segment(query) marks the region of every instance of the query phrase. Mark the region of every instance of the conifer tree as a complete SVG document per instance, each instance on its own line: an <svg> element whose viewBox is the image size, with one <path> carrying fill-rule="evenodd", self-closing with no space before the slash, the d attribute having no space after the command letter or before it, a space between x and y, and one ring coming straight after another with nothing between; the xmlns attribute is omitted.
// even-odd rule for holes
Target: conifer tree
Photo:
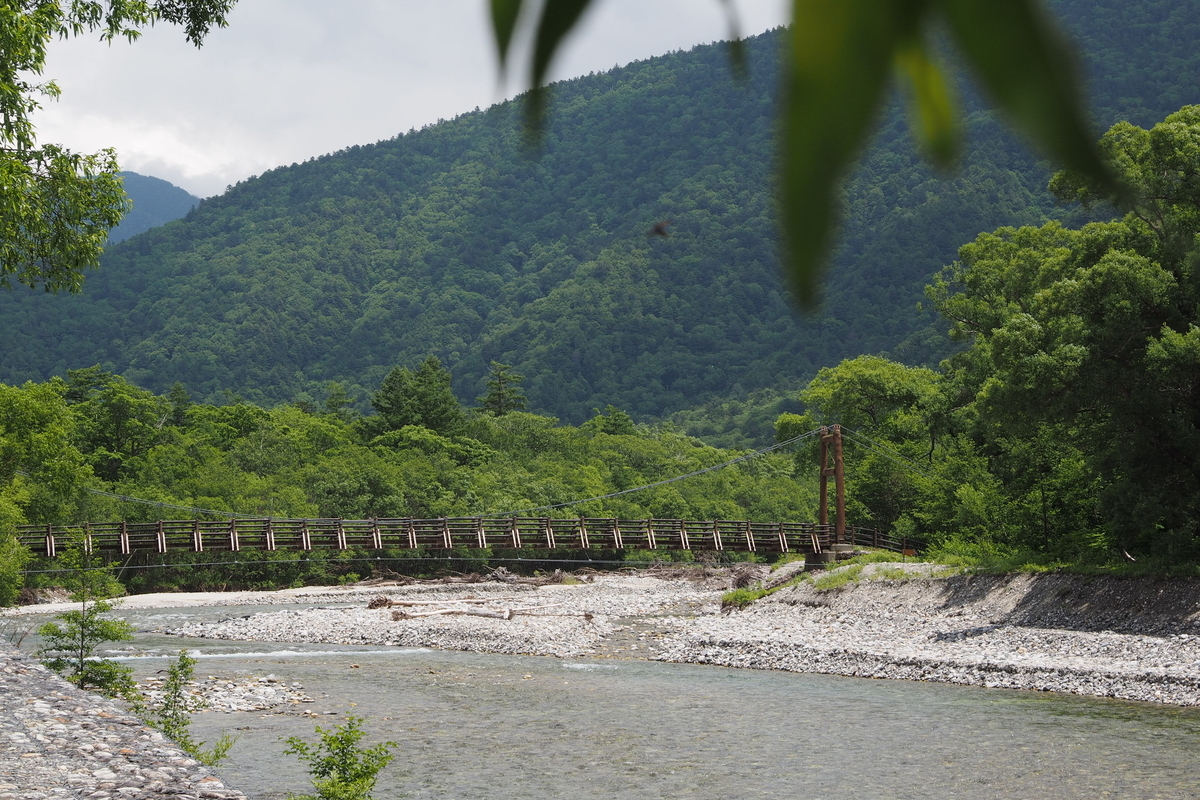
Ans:
<svg viewBox="0 0 1200 800"><path fill-rule="evenodd" d="M527 405L526 399L518 384L525 379L523 375L513 372L512 366L491 360L489 377L486 382L487 392L476 399L484 412L499 416L514 411L524 411Z"/></svg>
<svg viewBox="0 0 1200 800"><path fill-rule="evenodd" d="M395 367L386 377L372 399L372 405L384 419L388 430L396 430L408 425L420 426L444 435L453 435L460 430L465 421L465 414L451 387L451 374L435 356L429 356L415 372L406 367Z"/></svg>

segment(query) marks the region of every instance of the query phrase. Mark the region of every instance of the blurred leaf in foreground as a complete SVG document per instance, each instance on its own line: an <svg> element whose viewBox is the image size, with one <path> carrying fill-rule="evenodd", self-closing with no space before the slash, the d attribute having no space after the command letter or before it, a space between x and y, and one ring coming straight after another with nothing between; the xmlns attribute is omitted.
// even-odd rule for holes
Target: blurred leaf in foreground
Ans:
<svg viewBox="0 0 1200 800"><path fill-rule="evenodd" d="M958 155L960 136L959 113L942 63L930 40L934 30L944 30L987 93L1015 126L1058 163L1115 193L1117 186L1100 158L1088 125L1070 48L1046 16L1037 0L793 0L793 16L785 67L785 91L781 113L779 177L787 272L802 308L817 306L822 268L836 231L839 184L865 142L894 70L909 99L916 138L937 165L949 168ZM544 0L534 26L527 119L536 132L545 106L541 88L554 54L590 6L592 0ZM533 5L522 0L491 0L493 25L503 69L511 66L511 42L525 11ZM729 0L720 0L729 14L731 39L738 39L737 19ZM735 70L741 69L737 46L730 48Z"/></svg>

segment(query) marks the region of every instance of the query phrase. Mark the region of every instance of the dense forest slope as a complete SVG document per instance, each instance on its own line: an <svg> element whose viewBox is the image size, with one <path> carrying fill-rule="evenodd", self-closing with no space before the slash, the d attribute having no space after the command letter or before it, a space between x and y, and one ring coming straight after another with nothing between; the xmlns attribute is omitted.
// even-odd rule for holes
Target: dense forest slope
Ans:
<svg viewBox="0 0 1200 800"><path fill-rule="evenodd" d="M519 104L507 103L383 141L270 171L203 202L183 219L114 245L79 297L49 297L22 290L0 297L0 382L36 379L98 362L160 392L181 380L197 398L215 399L228 389L258 402L323 397L326 381L339 380L364 399L392 366L436 355L452 370L460 398L480 394L489 361L506 362L525 375L530 409L578 423L609 402L643 418L688 408L701 400L796 383L844 357L876 351L916 364L943 353L942 324L916 310L925 280L980 230L1043 221L1050 210L1045 168L975 104L969 114L969 149L960 172L942 181L915 155L900 108L885 108L877 139L846 186L847 216L821 315L800 319L778 274L770 185L779 34L771 32L748 41L751 79L741 85L731 78L723 45L704 46L555 85L552 117L538 158L521 148ZM1085 55L1099 133L1119 117L1150 125L1184 103L1199 101L1196 17L1191 2L1057 2ZM668 220L669 238L647 236L653 225Z"/></svg>
<svg viewBox="0 0 1200 800"><path fill-rule="evenodd" d="M199 203L201 199L162 179L131 172L121 172L121 176L126 193L133 205L120 224L109 233L110 246L150 229L183 217Z"/></svg>

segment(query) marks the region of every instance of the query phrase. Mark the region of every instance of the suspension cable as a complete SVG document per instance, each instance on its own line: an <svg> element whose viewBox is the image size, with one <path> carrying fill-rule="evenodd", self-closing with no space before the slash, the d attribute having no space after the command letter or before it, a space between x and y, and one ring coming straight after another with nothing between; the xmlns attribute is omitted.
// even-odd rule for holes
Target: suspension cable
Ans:
<svg viewBox="0 0 1200 800"><path fill-rule="evenodd" d="M894 449L887 445L876 441L860 431L853 431L849 429L843 428L843 434L854 443L865 448L898 465L914 472L926 478L934 479L934 476Z"/></svg>
<svg viewBox="0 0 1200 800"><path fill-rule="evenodd" d="M512 511L490 514L485 516L520 516L534 512L562 508L594 501L608 499L666 485L721 469L792 445L807 438L820 434L821 429L817 428L789 439L721 463L671 478L599 496ZM265 515L216 510L144 499L83 486L86 492L127 502L229 518L254 519L267 519ZM28 473L18 470L17 474L30 477Z"/></svg>
<svg viewBox="0 0 1200 800"><path fill-rule="evenodd" d="M676 482L717 470L787 447L800 441L820 434L821 429L817 428L784 441L712 466L693 471L686 474L640 486L594 497L493 514L488 516L519 516L535 512L562 508L598 500L602 500L637 492Z"/></svg>

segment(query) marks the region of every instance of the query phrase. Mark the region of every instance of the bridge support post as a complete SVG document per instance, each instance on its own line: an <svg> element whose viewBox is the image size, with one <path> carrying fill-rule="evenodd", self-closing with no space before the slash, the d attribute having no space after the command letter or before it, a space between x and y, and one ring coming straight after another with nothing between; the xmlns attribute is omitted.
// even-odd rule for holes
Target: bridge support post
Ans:
<svg viewBox="0 0 1200 800"><path fill-rule="evenodd" d="M829 428L824 426L820 429L819 464L819 495L818 524L822 526L828 525L828 478L832 472L828 467L828 455L830 435Z"/></svg>
<svg viewBox="0 0 1200 800"><path fill-rule="evenodd" d="M834 544L845 544L846 532L844 471L844 462L841 430L840 425L835 424L827 428L822 426L820 441L820 483L819 524L824 526L829 524L828 501L828 478L833 476L835 485L835 515ZM830 449L833 456L833 467L829 465Z"/></svg>

